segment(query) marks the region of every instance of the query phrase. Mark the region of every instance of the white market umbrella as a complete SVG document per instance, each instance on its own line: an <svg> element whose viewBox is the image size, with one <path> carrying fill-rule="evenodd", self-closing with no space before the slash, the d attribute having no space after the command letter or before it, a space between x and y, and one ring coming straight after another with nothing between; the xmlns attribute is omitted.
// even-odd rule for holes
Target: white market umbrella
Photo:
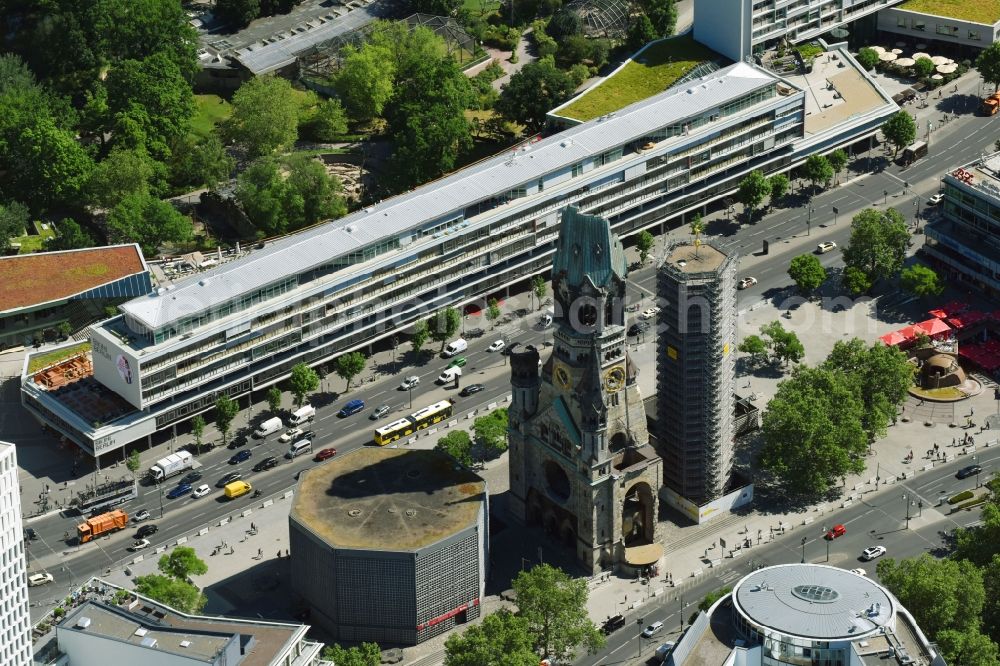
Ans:
<svg viewBox="0 0 1000 666"><path fill-rule="evenodd" d="M880 46L874 46L869 48L873 49L872 50L880 54L880 55L886 52L885 48Z"/></svg>
<svg viewBox="0 0 1000 666"><path fill-rule="evenodd" d="M943 65L947 64L948 59L942 56L933 56L931 59L936 66Z"/></svg>
<svg viewBox="0 0 1000 666"><path fill-rule="evenodd" d="M915 65L915 59L909 58L899 58L893 63L900 67L911 67Z"/></svg>
<svg viewBox="0 0 1000 666"><path fill-rule="evenodd" d="M891 52L882 53L879 57L880 61L887 62L891 62L897 59L897 55Z"/></svg>
<svg viewBox="0 0 1000 666"><path fill-rule="evenodd" d="M930 77L933 80L941 81L945 78L940 74L934 74Z"/></svg>
<svg viewBox="0 0 1000 666"><path fill-rule="evenodd" d="M894 48L891 52L897 55L901 55L903 52L904 51L900 48Z"/></svg>
<svg viewBox="0 0 1000 666"><path fill-rule="evenodd" d="M946 65L941 65L937 67L937 71L942 74L949 74L954 73L957 69L957 65L953 64L944 64Z"/></svg>
<svg viewBox="0 0 1000 666"><path fill-rule="evenodd" d="M917 60L922 58L931 59L931 57L928 53L922 52L916 52L911 56L913 60Z"/></svg>

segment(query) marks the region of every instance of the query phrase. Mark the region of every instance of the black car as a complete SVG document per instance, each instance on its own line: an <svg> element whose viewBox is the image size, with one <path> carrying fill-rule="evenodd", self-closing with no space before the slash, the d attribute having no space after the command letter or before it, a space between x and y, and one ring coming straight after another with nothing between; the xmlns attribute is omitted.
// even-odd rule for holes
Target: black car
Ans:
<svg viewBox="0 0 1000 666"><path fill-rule="evenodd" d="M38 536L35 530L29 527L24 529L24 541L34 540L38 540Z"/></svg>
<svg viewBox="0 0 1000 666"><path fill-rule="evenodd" d="M233 455L228 461L230 465L235 465L250 459L253 453L249 450L243 450Z"/></svg>
<svg viewBox="0 0 1000 666"><path fill-rule="evenodd" d="M243 475L239 472L235 472L224 475L217 483L215 487L223 487L228 484L241 479Z"/></svg>
<svg viewBox="0 0 1000 666"><path fill-rule="evenodd" d="M510 342L501 352L502 355L507 356L511 355L516 349L516 348L520 346L520 342Z"/></svg>
<svg viewBox="0 0 1000 666"><path fill-rule="evenodd" d="M465 386L460 392L460 396L467 397L484 390L486 386L483 384L472 384Z"/></svg>
<svg viewBox="0 0 1000 666"><path fill-rule="evenodd" d="M198 471L192 471L187 474L181 479L181 483L185 483L192 484L203 477L202 473Z"/></svg>
<svg viewBox="0 0 1000 666"><path fill-rule="evenodd" d="M982 472L981 466L977 465L970 465L960 469L956 474L957 479L964 479Z"/></svg>
<svg viewBox="0 0 1000 666"><path fill-rule="evenodd" d="M254 472L260 472L265 470L270 469L278 465L279 461L277 457L270 456L262 460L256 464L252 468Z"/></svg>
<svg viewBox="0 0 1000 666"><path fill-rule="evenodd" d="M613 632L625 626L626 622L624 616L620 614L610 617L603 623L602 630L605 635L609 635Z"/></svg>
<svg viewBox="0 0 1000 666"><path fill-rule="evenodd" d="M147 538L155 534L158 530L157 525L153 524L147 524L142 526L137 530L136 535L136 539Z"/></svg>
<svg viewBox="0 0 1000 666"><path fill-rule="evenodd" d="M233 440L229 442L228 447L229 449L234 450L242 447L248 444L248 439L245 435L241 435L233 438Z"/></svg>
<svg viewBox="0 0 1000 666"><path fill-rule="evenodd" d="M627 330L628 336L633 337L639 336L642 333L649 329L649 324L646 322L634 322Z"/></svg>

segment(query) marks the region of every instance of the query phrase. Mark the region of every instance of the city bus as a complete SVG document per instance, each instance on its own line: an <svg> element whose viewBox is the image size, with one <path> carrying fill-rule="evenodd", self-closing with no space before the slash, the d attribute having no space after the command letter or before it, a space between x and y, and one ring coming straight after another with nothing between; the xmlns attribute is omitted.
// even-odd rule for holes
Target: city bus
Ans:
<svg viewBox="0 0 1000 666"><path fill-rule="evenodd" d="M408 436L417 431L428 427L452 416L453 412L453 402L449 400L444 400L421 409L406 417L397 420L375 430L374 443L380 446L396 441L402 437Z"/></svg>

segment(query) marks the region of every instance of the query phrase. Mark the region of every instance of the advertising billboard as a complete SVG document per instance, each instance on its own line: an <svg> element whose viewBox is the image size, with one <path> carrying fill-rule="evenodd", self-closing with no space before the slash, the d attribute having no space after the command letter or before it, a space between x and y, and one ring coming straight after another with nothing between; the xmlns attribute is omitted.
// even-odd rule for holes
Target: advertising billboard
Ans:
<svg viewBox="0 0 1000 666"><path fill-rule="evenodd" d="M141 387L139 362L134 350L128 348L112 334L103 328L96 327L91 330L92 353L94 376L101 384L117 393L135 407L141 409Z"/></svg>

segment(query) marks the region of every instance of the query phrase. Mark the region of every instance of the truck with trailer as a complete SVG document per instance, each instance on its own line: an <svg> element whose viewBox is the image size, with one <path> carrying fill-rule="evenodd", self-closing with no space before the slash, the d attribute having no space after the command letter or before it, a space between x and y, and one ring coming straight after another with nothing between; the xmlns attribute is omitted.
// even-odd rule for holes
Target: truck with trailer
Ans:
<svg viewBox="0 0 1000 666"><path fill-rule="evenodd" d="M102 535L112 533L124 529L128 526L129 515L120 509L117 509L112 511L89 518L84 522L77 526L77 531L78 539L80 544L86 543Z"/></svg>
<svg viewBox="0 0 1000 666"><path fill-rule="evenodd" d="M149 475L153 482L158 483L170 477L181 473L193 467L194 461L193 455L187 451L179 451L179 452L169 455L157 461L149 470Z"/></svg>

